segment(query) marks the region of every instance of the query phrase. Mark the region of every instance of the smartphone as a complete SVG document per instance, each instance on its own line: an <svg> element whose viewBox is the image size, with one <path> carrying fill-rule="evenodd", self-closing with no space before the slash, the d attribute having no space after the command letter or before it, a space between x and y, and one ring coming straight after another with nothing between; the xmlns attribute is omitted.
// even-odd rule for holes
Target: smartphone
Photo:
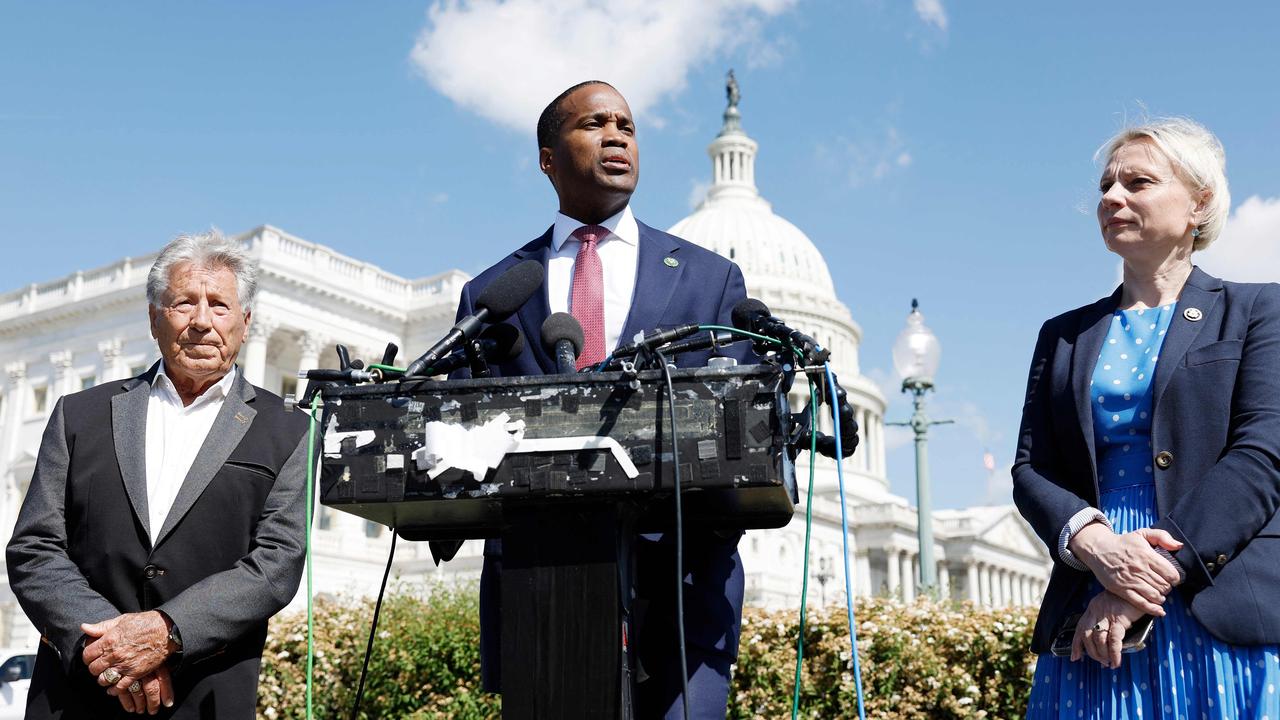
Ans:
<svg viewBox="0 0 1280 720"><path fill-rule="evenodd" d="M1122 653L1128 653L1137 652L1145 648L1149 639L1154 624L1155 616L1148 614L1136 621L1127 631L1122 643ZM1077 613L1068 617L1065 621L1064 626L1055 637L1051 647L1051 652L1054 656L1069 657L1071 652L1072 643L1081 614Z"/></svg>

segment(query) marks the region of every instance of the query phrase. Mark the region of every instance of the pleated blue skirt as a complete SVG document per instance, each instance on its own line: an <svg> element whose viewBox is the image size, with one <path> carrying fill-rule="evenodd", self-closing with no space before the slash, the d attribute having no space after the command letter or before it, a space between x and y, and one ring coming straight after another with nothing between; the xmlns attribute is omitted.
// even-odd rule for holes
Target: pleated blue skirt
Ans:
<svg viewBox="0 0 1280 720"><path fill-rule="evenodd" d="M1026 717L1034 720L1046 718L1109 720L1280 720L1280 646L1234 646L1213 638L1190 613L1176 590L1165 602L1166 617L1156 619L1148 645L1143 651L1123 655L1120 669L1107 669L1088 657L1076 662L1046 654L1039 657ZM1119 533L1150 526L1156 521L1154 485L1147 483L1105 490L1100 498L1102 509Z"/></svg>

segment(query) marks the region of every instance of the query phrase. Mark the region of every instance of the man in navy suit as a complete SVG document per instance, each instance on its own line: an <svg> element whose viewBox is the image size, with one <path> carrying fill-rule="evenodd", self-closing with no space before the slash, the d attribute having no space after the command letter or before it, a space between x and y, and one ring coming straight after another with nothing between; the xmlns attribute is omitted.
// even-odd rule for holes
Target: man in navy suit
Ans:
<svg viewBox="0 0 1280 720"><path fill-rule="evenodd" d="M538 121L539 167L549 178L559 199L559 211L551 228L469 282L462 291L457 317L473 313L472 301L492 280L519 262L535 258L547 269L547 284L518 310L517 319L526 338L539 338L542 322L553 312L572 312L584 326L585 342L579 365L600 361L612 348L641 332L688 323L731 324L731 308L745 297L744 279L736 264L698 246L638 222L628 206L640 173L634 121L625 99L611 86L598 80L572 86L549 104ZM736 548L740 533L725 535L690 528L685 534L684 603L690 718L724 718L726 709L730 666L736 658L743 593L743 568ZM675 613L675 559L673 538L646 534L638 539L636 596L646 609L635 639L640 662L636 707L638 718L683 718ZM482 663L487 690L498 690L501 543L487 542L481 585ZM497 375L537 375L557 372L555 360L536 342L529 342L520 356L493 369ZM682 366L702 365L707 354L680 356Z"/></svg>

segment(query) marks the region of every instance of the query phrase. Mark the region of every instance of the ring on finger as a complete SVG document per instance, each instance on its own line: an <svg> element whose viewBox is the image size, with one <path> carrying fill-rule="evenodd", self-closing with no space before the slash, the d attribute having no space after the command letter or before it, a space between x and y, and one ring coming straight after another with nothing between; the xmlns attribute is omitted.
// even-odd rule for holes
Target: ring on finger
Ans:
<svg viewBox="0 0 1280 720"><path fill-rule="evenodd" d="M122 677L119 671L113 667L109 667L100 674L99 679L108 684L116 684Z"/></svg>
<svg viewBox="0 0 1280 720"><path fill-rule="evenodd" d="M133 694L138 694L142 692L142 687L139 681L135 680L128 688L128 691Z"/></svg>

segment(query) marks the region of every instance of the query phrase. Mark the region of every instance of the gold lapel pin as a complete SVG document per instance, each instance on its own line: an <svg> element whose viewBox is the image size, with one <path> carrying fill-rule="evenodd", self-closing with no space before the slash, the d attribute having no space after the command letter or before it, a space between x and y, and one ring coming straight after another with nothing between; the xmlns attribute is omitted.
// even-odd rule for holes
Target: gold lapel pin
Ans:
<svg viewBox="0 0 1280 720"><path fill-rule="evenodd" d="M677 267L679 265L679 261L673 257L667 256L669 257L665 257L663 261L666 266L673 268Z"/></svg>
<svg viewBox="0 0 1280 720"><path fill-rule="evenodd" d="M243 424L248 422L248 418L241 412L237 412L234 417L238 421Z"/></svg>
<svg viewBox="0 0 1280 720"><path fill-rule="evenodd" d="M1194 322L1201 320L1203 316L1203 314L1201 310L1195 307L1188 307L1183 312L1184 317L1189 321Z"/></svg>

